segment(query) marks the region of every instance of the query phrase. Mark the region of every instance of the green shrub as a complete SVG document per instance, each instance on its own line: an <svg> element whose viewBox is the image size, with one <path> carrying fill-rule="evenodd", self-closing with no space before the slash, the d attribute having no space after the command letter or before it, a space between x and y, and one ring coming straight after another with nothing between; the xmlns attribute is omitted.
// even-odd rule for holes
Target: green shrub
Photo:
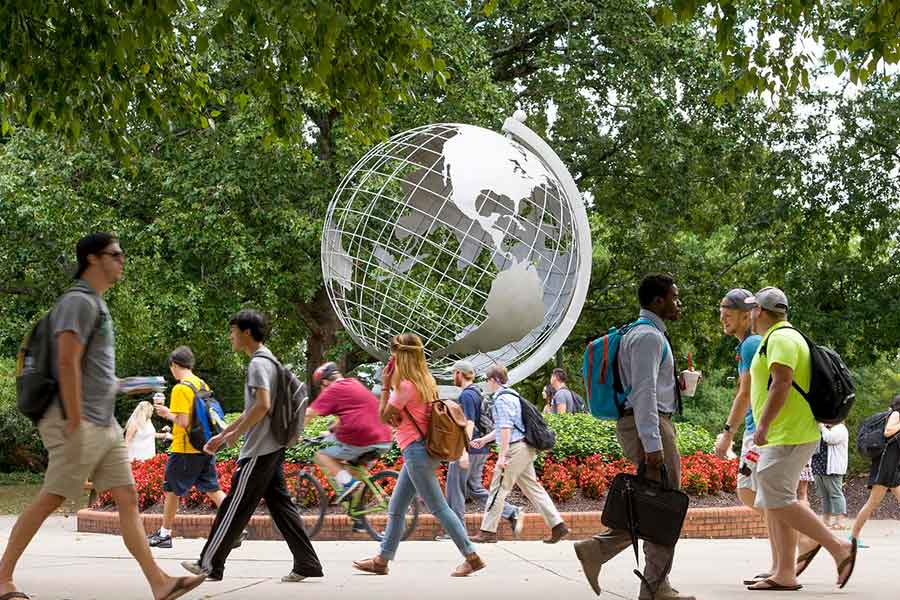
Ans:
<svg viewBox="0 0 900 600"><path fill-rule="evenodd" d="M548 414L544 416L556 435L556 444L552 452L554 459L561 460L572 456L582 458L597 454L612 458L622 458L622 450L616 437L616 422L611 420L598 420L588 414ZM707 452L711 451L715 441L714 437L701 427L686 422L676 423L678 435L678 446L680 454L687 456L698 451Z"/></svg>
<svg viewBox="0 0 900 600"><path fill-rule="evenodd" d="M28 418L20 413L16 405L15 380L15 360L8 359L0 359L0 440L4 440L0 446L0 472L24 471L41 472L46 466L47 457L37 430Z"/></svg>

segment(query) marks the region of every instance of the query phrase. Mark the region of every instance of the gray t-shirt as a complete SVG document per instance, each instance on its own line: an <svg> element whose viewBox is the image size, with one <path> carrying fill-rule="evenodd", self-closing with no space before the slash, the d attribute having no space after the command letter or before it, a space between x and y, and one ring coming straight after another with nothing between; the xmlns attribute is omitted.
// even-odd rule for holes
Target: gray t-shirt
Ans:
<svg viewBox="0 0 900 600"><path fill-rule="evenodd" d="M82 359L82 414L84 419L104 427L115 423L114 408L118 382L115 372L115 346L113 323L106 303L86 282L80 280L59 299L53 310L52 319L54 338L64 332L74 332L84 347ZM53 372L58 379L58 345L54 344ZM98 305L100 315L98 324Z"/></svg>
<svg viewBox="0 0 900 600"><path fill-rule="evenodd" d="M261 346L251 357L247 372L244 411L249 410L256 402L255 389L264 389L269 390L270 398L273 403L277 390L277 368L275 364L262 356L275 357L266 346ZM246 432L244 442L241 448L239 458L242 459L250 457L266 455L281 449L283 445L277 442L272 435L270 415L267 413L262 419Z"/></svg>
<svg viewBox="0 0 900 600"><path fill-rule="evenodd" d="M567 388L560 388L555 393L552 400L553 405L551 410L554 414L559 412L558 405L564 405L565 407L566 413L575 413L575 403L573 393Z"/></svg>

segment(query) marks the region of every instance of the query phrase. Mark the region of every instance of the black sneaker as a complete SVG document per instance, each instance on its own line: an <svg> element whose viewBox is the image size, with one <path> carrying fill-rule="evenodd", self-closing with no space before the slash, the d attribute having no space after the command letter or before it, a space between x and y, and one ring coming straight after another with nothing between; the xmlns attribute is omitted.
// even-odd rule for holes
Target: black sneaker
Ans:
<svg viewBox="0 0 900 600"><path fill-rule="evenodd" d="M354 519L352 523L352 532L357 533L367 533L368 531L365 525L362 520L358 519Z"/></svg>
<svg viewBox="0 0 900 600"><path fill-rule="evenodd" d="M195 575L198 575L206 573L207 575L206 581L211 581L216 582L222 580L223 576L222 572L210 572L201 567L198 561L184 561L180 563L184 569Z"/></svg>
<svg viewBox="0 0 900 600"><path fill-rule="evenodd" d="M159 530L148 537L148 543L150 547L154 547L168 549L173 548L172 539L171 535L162 536Z"/></svg>
<svg viewBox="0 0 900 600"><path fill-rule="evenodd" d="M232 549L237 549L242 545L243 541L247 540L249 536L249 532L245 528L242 532L239 537L232 546Z"/></svg>

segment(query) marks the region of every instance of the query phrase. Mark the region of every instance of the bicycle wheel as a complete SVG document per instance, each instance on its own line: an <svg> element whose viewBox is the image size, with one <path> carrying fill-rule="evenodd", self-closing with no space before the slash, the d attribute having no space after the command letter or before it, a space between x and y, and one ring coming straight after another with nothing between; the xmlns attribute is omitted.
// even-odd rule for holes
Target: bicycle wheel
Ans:
<svg viewBox="0 0 900 600"><path fill-rule="evenodd" d="M366 485L354 510L358 514L366 529L373 539L379 541L383 540L387 523L390 498L398 478L398 473L394 471L381 471L371 476L370 483ZM405 517L402 539L406 540L415 529L419 513L420 501L416 495L408 508Z"/></svg>
<svg viewBox="0 0 900 600"><path fill-rule="evenodd" d="M301 471L297 476L297 486L293 498L294 503L301 514L301 520L306 534L311 539L317 535L322 528L329 503L329 498L321 485L315 477L307 471ZM313 517L312 525L302 517Z"/></svg>

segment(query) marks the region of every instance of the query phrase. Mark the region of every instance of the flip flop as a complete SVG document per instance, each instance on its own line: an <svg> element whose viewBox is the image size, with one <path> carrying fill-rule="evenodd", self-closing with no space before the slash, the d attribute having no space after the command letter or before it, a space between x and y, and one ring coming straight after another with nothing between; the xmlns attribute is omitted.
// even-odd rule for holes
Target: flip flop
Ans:
<svg viewBox="0 0 900 600"><path fill-rule="evenodd" d="M755 575L752 579L748 579L743 581L743 585L748 586L752 585L762 580L770 578L774 573L762 573Z"/></svg>
<svg viewBox="0 0 900 600"><path fill-rule="evenodd" d="M854 538L851 539L851 551L850 556L843 560L838 567L838 575L840 576L844 569L849 564L849 570L843 582L839 583L839 589L843 589L845 587L853 573L857 556L857 540Z"/></svg>
<svg viewBox="0 0 900 600"><path fill-rule="evenodd" d="M160 600L174 600L183 596L199 586L206 579L207 575L205 573L194 577L180 577L175 580L175 585L171 591Z"/></svg>
<svg viewBox="0 0 900 600"><path fill-rule="evenodd" d="M22 592L18 591L13 591L0 595L0 600L8 600L19 599L30 600L30 597Z"/></svg>
<svg viewBox="0 0 900 600"><path fill-rule="evenodd" d="M779 584L773 580L767 578L756 583L765 583L767 587L754 587L748 586L747 589L751 591L798 591L802 589L803 585L787 586Z"/></svg>
<svg viewBox="0 0 900 600"><path fill-rule="evenodd" d="M812 561L822 548L821 544L817 546L797 558L797 564L798 568L795 574L798 577L808 568Z"/></svg>

